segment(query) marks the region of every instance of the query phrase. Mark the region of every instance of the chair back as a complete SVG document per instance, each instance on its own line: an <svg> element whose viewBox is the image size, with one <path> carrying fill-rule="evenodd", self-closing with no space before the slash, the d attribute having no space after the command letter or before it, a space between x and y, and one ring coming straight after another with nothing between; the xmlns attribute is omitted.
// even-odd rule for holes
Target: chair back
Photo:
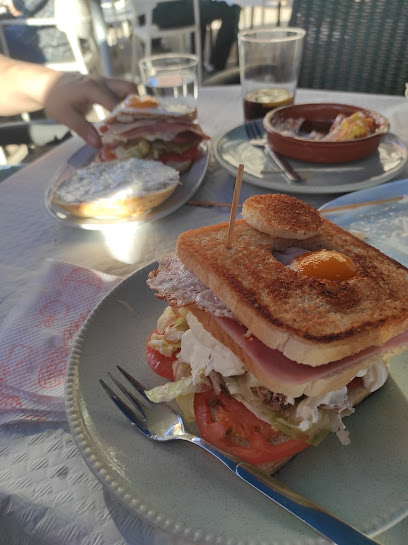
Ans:
<svg viewBox="0 0 408 545"><path fill-rule="evenodd" d="M72 34L82 39L86 39L90 37L93 31L90 5L88 0L71 0L68 2L65 0L54 0L54 11L56 22L56 27L67 34Z"/></svg>
<svg viewBox="0 0 408 545"><path fill-rule="evenodd" d="M304 28L307 32L305 37L303 58L299 80L299 87L350 91L371 93L403 95L408 76L408 2L399 0L294 0L292 13L289 25Z"/></svg>
<svg viewBox="0 0 408 545"><path fill-rule="evenodd" d="M201 84L202 55L201 50L200 11L199 0L193 0L193 21L191 25L163 28L159 28L153 21L153 11L157 4L173 2L176 0L131 0L131 4L133 12L132 29L132 47L131 70L134 77L138 73L137 62L143 56L150 56L152 53L152 40L159 38L164 38L173 37L178 39L180 52L186 49L187 38L194 36L194 48L199 60L199 70L198 79Z"/></svg>

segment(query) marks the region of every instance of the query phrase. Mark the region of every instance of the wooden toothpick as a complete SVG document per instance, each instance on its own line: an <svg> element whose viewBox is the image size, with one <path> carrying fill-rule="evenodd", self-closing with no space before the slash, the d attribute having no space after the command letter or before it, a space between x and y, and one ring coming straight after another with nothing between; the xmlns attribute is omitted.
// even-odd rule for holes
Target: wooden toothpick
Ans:
<svg viewBox="0 0 408 545"><path fill-rule="evenodd" d="M236 178L231 210L229 225L228 235L226 244L226 248L229 249L232 247L232 241L235 224L236 216L242 181L244 169L244 164L239 164Z"/></svg>

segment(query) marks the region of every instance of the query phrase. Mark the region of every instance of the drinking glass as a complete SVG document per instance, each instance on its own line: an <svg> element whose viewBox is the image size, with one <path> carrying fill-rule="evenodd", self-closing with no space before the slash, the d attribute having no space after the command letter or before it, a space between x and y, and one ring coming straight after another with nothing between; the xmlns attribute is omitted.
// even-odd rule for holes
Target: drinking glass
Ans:
<svg viewBox="0 0 408 545"><path fill-rule="evenodd" d="M270 29L257 29L240 32L238 36L240 77L245 121L259 118L263 118L268 111L277 107L293 104L297 85L303 50L303 40L306 33L305 29L290 27L279 27Z"/></svg>
<svg viewBox="0 0 408 545"><path fill-rule="evenodd" d="M147 94L154 96L159 99L182 101L194 105L198 97L198 57L192 54L172 53L149 56L142 58L139 62L140 75Z"/></svg>

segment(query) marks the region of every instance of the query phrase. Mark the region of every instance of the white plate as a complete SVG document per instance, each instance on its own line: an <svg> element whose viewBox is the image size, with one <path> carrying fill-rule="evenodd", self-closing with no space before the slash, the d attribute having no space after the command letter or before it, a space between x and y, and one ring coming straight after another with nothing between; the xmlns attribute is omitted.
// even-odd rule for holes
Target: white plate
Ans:
<svg viewBox="0 0 408 545"><path fill-rule="evenodd" d="M117 220L105 220L90 218L80 218L76 216L68 214L57 206L54 201L54 196L59 185L65 180L71 176L76 169L83 167L90 163L95 157L96 151L89 146L83 146L76 152L70 158L51 183L47 191L46 198L46 206L53 216L66 221L75 226L90 230L97 230L105 228L109 226L132 222L135 223L144 223L154 221L164 217L174 212L189 200L201 185L207 170L210 158L210 153L211 145L209 141L205 141L200 144L200 148L202 153L200 158L196 160L188 170L180 175L180 179L181 183L167 200L160 205L150 210L140 218L132 218Z"/></svg>
<svg viewBox="0 0 408 545"><path fill-rule="evenodd" d="M250 144L243 124L229 131L216 142L215 149L215 155L219 163L229 172L235 176L239 163L243 163L245 167L243 180L253 185L271 190L279 190L287 193L324 194L342 193L359 190L378 185L390 180L398 174L407 162L408 154L405 144L395 135L388 133L381 142L377 152L365 159L344 164L333 164L327 165L303 162L287 159L290 164L301 174L305 181L301 183L289 183L262 147L256 147ZM260 127L263 133L262 122L258 120Z"/></svg>
<svg viewBox="0 0 408 545"><path fill-rule="evenodd" d="M363 234L366 242L378 248L383 252L408 267L408 180L394 181L381 186L348 194L333 200L325 205L320 209L325 217L348 230L357 234ZM331 210L339 207L340 210Z"/></svg>
<svg viewBox="0 0 408 545"><path fill-rule="evenodd" d="M145 364L144 351L146 340L164 306L146 285L147 274L154 264L138 271L118 285L94 310L77 338L68 366L66 382L66 407L71 430L84 459L101 483L127 508L155 525L195 542L222 545L317 545L323 543L316 533L241 481L207 453L190 444L179 442L165 444L155 443L137 433L102 390L97 379L107 377L108 371L115 371L115 364L122 365L149 388L163 381ZM351 446L342 446L335 436L327 438L318 448L311 447L298 455L278 473L278 478L324 507L365 532L375 535L393 525L408 513L408 435L406 431L406 417L408 410L408 375L397 358L392 365L390 378L382 389L368 398L346 422L352 438Z"/></svg>

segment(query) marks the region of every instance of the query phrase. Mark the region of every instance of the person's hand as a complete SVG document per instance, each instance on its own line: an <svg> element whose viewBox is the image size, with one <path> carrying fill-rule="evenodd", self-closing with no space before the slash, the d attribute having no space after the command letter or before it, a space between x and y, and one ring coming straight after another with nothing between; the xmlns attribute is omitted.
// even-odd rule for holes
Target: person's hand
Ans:
<svg viewBox="0 0 408 545"><path fill-rule="evenodd" d="M8 13L9 13L14 17L18 17L22 15L24 13L18 9L14 4L13 0L6 0L0 4L5 7Z"/></svg>
<svg viewBox="0 0 408 545"><path fill-rule="evenodd" d="M68 72L59 74L50 85L45 96L44 104L47 116L65 125L74 131L90 145L96 148L101 147L101 139L97 130L85 117L90 107L94 104L99 104L110 111L129 94L137 93L137 84L120 79L89 75L84 75L77 73Z"/></svg>

